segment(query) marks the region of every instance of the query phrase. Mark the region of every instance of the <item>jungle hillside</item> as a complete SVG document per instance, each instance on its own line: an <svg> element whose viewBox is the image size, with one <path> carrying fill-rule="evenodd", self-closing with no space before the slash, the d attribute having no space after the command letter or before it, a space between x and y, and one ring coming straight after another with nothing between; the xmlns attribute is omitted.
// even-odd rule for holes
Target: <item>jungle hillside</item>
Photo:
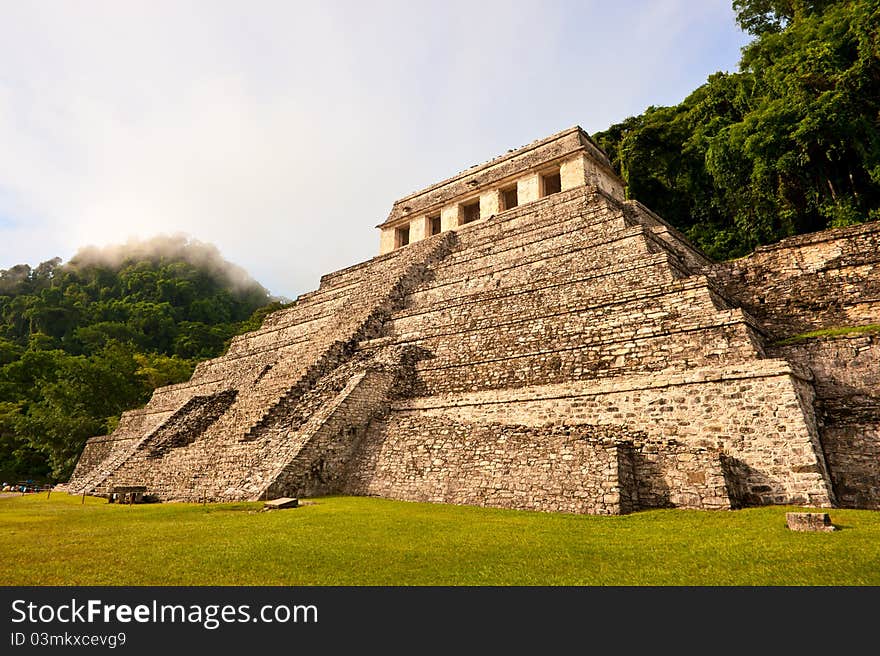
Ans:
<svg viewBox="0 0 880 656"><path fill-rule="evenodd" d="M0 479L6 482L67 480L88 437L111 433L123 411L144 405L156 387L188 380L197 362L222 354L233 335L258 328L267 312L281 305L258 283L219 255L215 247L181 237L162 237L106 249L86 248L65 264L57 257L32 268L24 263L0 272Z"/></svg>
<svg viewBox="0 0 880 656"><path fill-rule="evenodd" d="M739 26L754 37L743 50L737 73L716 73L677 106L650 108L594 136L628 185L628 193L677 227L711 257L721 260L743 256L758 246L792 235L880 219L880 0L733 0Z"/></svg>

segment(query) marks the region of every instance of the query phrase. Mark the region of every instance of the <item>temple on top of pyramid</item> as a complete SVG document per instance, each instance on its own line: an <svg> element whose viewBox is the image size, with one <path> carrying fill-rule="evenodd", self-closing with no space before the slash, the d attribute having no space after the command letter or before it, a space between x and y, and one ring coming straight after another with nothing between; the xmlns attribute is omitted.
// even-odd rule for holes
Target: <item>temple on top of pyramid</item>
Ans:
<svg viewBox="0 0 880 656"><path fill-rule="evenodd" d="M240 500L342 494L547 511L618 514L663 507L725 509L768 504L880 508L880 231L878 222L793 237L731 262L713 263L672 226L637 201L628 199L607 158L582 129L575 127L513 151L397 201L380 229L380 255L322 277L320 287L266 318L260 329L235 337L225 355L199 364L188 382L156 389L147 406L124 413L114 433L89 439L67 488L73 493L111 495L134 489L161 501Z"/></svg>
<svg viewBox="0 0 880 656"><path fill-rule="evenodd" d="M470 223L491 218L503 212L559 192L589 185L596 186L621 201L624 197L624 184L613 170L607 157L580 127L575 127L529 144L483 164L472 167L453 177L396 201L387 220L381 225L380 250L382 254L428 237Z"/></svg>

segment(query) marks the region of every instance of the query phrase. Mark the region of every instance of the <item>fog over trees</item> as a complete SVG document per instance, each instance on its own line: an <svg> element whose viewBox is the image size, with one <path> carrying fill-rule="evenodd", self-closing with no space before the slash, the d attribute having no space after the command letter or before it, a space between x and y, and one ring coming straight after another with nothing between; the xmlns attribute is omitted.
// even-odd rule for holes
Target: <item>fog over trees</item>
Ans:
<svg viewBox="0 0 880 656"><path fill-rule="evenodd" d="M221 355L233 334L258 328L265 313L281 305L241 269L223 260L214 247L181 237L162 237L115 247L84 249L66 264L57 257L32 268L24 263L0 272L0 477L7 481L33 477L61 480L69 475L87 437L112 432L122 411L143 405L156 387L188 380L197 361Z"/></svg>

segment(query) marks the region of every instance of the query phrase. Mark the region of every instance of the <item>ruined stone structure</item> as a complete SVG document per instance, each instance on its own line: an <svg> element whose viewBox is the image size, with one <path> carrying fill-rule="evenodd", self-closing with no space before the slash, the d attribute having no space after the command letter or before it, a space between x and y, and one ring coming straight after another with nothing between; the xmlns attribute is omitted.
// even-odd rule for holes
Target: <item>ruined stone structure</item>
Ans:
<svg viewBox="0 0 880 656"><path fill-rule="evenodd" d="M398 201L381 226L380 256L323 277L319 288L266 319L261 329L235 338L225 356L201 363L188 383L157 389L146 407L125 413L114 434L89 440L69 485L71 492L105 494L115 486L143 486L161 500L238 500L335 493L554 511L613 514L666 506L719 509L766 503L880 508L880 333L868 331L784 341L811 330L880 324L880 226L876 223L788 239L735 262L712 263L658 216L626 196L606 157L580 128L573 128L518 149Z"/></svg>

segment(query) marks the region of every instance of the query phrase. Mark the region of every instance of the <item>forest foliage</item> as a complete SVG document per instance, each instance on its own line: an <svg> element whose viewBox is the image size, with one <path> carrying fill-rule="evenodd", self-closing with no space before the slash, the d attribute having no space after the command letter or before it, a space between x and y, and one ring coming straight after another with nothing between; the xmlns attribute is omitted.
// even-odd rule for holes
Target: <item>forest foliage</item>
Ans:
<svg viewBox="0 0 880 656"><path fill-rule="evenodd" d="M29 478L57 480L68 477L87 438L112 432L122 411L143 405L156 387L188 380L197 361L222 354L233 334L257 328L268 310L279 306L263 287L220 257L213 247L179 238L159 238L145 248L87 249L64 265L58 257L34 267L21 264L0 272L0 478L14 481Z"/></svg>
<svg viewBox="0 0 880 656"><path fill-rule="evenodd" d="M626 182L629 195L656 211L716 260L743 256L759 245L774 242L786 236L880 219L880 0L734 0L733 5L740 26L755 37L743 50L738 73L716 73L677 106L654 107L594 135Z"/></svg>

